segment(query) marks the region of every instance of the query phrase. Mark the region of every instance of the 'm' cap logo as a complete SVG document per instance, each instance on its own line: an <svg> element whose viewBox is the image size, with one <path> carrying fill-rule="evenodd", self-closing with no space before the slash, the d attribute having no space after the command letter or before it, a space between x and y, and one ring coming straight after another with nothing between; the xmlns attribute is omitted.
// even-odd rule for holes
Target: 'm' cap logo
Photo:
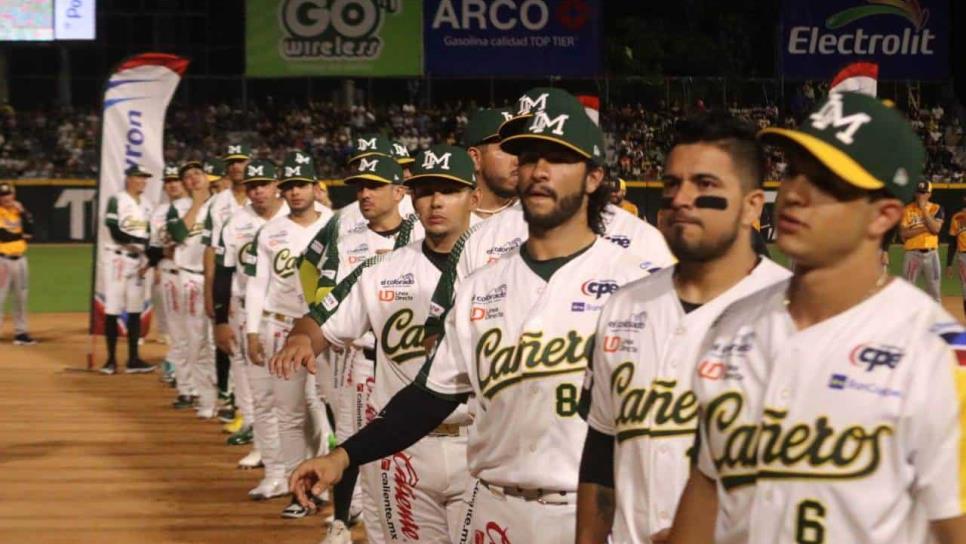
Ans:
<svg viewBox="0 0 966 544"><path fill-rule="evenodd" d="M211 173L214 171L214 166L211 164L205 164L204 167L205 172L210 174Z"/></svg>
<svg viewBox="0 0 966 544"><path fill-rule="evenodd" d="M248 168L248 173L247 171L249 177L260 176L264 176L264 166L262 165L255 166L249 165Z"/></svg>
<svg viewBox="0 0 966 544"><path fill-rule="evenodd" d="M852 145L855 133L865 124L872 120L868 114L859 112L848 116L843 116L841 94L834 93L829 96L829 100L819 111L810 115L812 127L818 130L825 130L830 126L837 127L848 127L835 134L836 138L847 145Z"/></svg>
<svg viewBox="0 0 966 544"><path fill-rule="evenodd" d="M228 154L239 154L242 152L241 145L229 145L228 148Z"/></svg>
<svg viewBox="0 0 966 544"><path fill-rule="evenodd" d="M502 116L504 121L508 121L512 119L514 117L513 114L507 111L502 111L500 112Z"/></svg>
<svg viewBox="0 0 966 544"><path fill-rule="evenodd" d="M291 166L285 166L285 177L302 176L301 170L301 166L289 167Z"/></svg>
<svg viewBox="0 0 966 544"><path fill-rule="evenodd" d="M164 170L164 175L167 176L177 176L178 174L178 168L174 166L170 166L172 167L165 167Z"/></svg>
<svg viewBox="0 0 966 544"><path fill-rule="evenodd" d="M519 100L519 109L518 114L524 114L536 111L541 111L546 109L546 102L548 97L548 93L543 93L535 99L532 99L528 96L524 95Z"/></svg>
<svg viewBox="0 0 966 544"><path fill-rule="evenodd" d="M365 151L376 148L376 138L371 138L367 140L360 138L357 141L357 146L359 151Z"/></svg>
<svg viewBox="0 0 966 544"><path fill-rule="evenodd" d="M424 157L422 168L427 170L431 170L437 167L444 170L450 170L449 163L451 155L449 151L441 156L437 156L431 151L426 151Z"/></svg>
<svg viewBox="0 0 966 544"><path fill-rule="evenodd" d="M369 160L364 158L359 161L359 172L364 171L375 172L378 165L379 159L375 159Z"/></svg>
<svg viewBox="0 0 966 544"><path fill-rule="evenodd" d="M297 153L294 160L297 164L306 164L310 163L311 159L309 156L298 153Z"/></svg>
<svg viewBox="0 0 966 544"><path fill-rule="evenodd" d="M893 178L893 183L899 186L905 186L909 181L909 177L907 171L903 168L898 168Z"/></svg>
<svg viewBox="0 0 966 544"><path fill-rule="evenodd" d="M542 133L549 127L552 133L559 136L563 136L563 132L565 124L569 118L569 114L562 114L557 116L552 119L544 112L538 112L530 129L530 133Z"/></svg>
<svg viewBox="0 0 966 544"><path fill-rule="evenodd" d="M395 142L393 145L394 149L394 153L398 156L403 157L409 157L408 149L404 146Z"/></svg>

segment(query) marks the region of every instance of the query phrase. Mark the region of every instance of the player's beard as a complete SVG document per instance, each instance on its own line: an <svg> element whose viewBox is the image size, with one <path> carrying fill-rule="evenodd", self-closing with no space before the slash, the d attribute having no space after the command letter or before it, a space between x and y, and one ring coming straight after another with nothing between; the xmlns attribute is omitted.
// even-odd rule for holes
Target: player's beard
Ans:
<svg viewBox="0 0 966 544"><path fill-rule="evenodd" d="M492 175L488 175L486 169L485 169L479 173L488 189L496 196L502 199L507 199L518 196L517 186L509 188L505 187L509 182L509 178L505 177L502 178L498 177L494 180ZM516 176L516 174L512 172L511 176Z"/></svg>
<svg viewBox="0 0 966 544"><path fill-rule="evenodd" d="M672 226L670 235L667 239L668 244L674 256L683 262L710 262L723 256L733 247L738 237L740 226L740 217L736 216L734 222L729 230L723 232L716 236L705 235L695 240L689 240L680 235L677 227Z"/></svg>
<svg viewBox="0 0 966 544"><path fill-rule="evenodd" d="M549 213L542 215L534 215L527 207L523 191L517 190L522 202L525 221L532 227L543 230L549 230L560 226L579 212L583 204L586 190L586 177L584 177L579 190L567 195L561 196L553 191L555 206Z"/></svg>

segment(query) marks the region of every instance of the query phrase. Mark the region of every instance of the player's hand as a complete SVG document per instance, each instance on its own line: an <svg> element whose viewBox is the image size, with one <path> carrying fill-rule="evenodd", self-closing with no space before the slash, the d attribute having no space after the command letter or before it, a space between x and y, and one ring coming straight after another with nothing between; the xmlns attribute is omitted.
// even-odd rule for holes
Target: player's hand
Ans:
<svg viewBox="0 0 966 544"><path fill-rule="evenodd" d="M207 185L203 185L196 189L191 191L191 196L194 204L201 204L205 202L210 196L210 189Z"/></svg>
<svg viewBox="0 0 966 544"><path fill-rule="evenodd" d="M228 323L215 324L214 331L215 343L219 350L229 355L233 355L237 348L237 340L235 336L234 331Z"/></svg>
<svg viewBox="0 0 966 544"><path fill-rule="evenodd" d="M249 361L258 366L264 366L265 360L263 349L258 334L248 334L247 337Z"/></svg>
<svg viewBox="0 0 966 544"><path fill-rule="evenodd" d="M205 312L209 319L214 320L215 315L214 310L214 305L212 297L211 298L210 294L204 297L204 302Z"/></svg>
<svg viewBox="0 0 966 544"><path fill-rule="evenodd" d="M320 495L327 489L341 480L343 474L349 463L348 454L341 448L337 448L325 456L313 458L302 462L292 473L289 480L289 489L302 506L314 511L317 507L310 497L314 495Z"/></svg>
<svg viewBox="0 0 966 544"><path fill-rule="evenodd" d="M666 528L652 535L651 536L651 542L655 544L660 544L665 543L669 541L670 533L670 529Z"/></svg>
<svg viewBox="0 0 966 544"><path fill-rule="evenodd" d="M300 366L305 366L310 373L315 374L316 370L316 356L312 348L311 338L303 334L290 334L282 349L274 355L269 363L269 370L273 376L290 379Z"/></svg>

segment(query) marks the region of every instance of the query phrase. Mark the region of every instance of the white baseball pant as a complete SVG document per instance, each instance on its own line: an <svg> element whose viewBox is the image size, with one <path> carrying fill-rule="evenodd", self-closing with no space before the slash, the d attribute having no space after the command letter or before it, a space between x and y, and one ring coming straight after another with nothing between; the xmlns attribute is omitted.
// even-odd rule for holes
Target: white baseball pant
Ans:
<svg viewBox="0 0 966 544"><path fill-rule="evenodd" d="M467 468L466 455L466 436L431 436L424 438L406 450L361 467L368 496L375 497L378 508L379 525L373 526L367 521L367 536L380 531L381 542L420 542L448 544L456 541L464 517L466 505L464 497L470 479Z"/></svg>
<svg viewBox="0 0 966 544"><path fill-rule="evenodd" d="M198 396L198 406L200 410L214 410L217 399L217 388L211 323L204 310L203 284L203 274L191 272L181 269L178 274L181 281L184 312L184 332L187 340L186 353L186 365L189 369L190 379Z"/></svg>
<svg viewBox="0 0 966 544"><path fill-rule="evenodd" d="M190 371L187 365L187 344L186 317L180 276L177 267L170 261L166 262L162 261L160 265L162 298L164 303L170 337L170 342L165 359L174 366L177 390L179 395L187 396L195 394Z"/></svg>
<svg viewBox="0 0 966 544"><path fill-rule="evenodd" d="M498 488L489 486L473 478L466 495L467 501L465 513L456 541L460 544L555 544L574 541L576 529L576 492L558 498L550 494L539 500L530 500L505 494Z"/></svg>
<svg viewBox="0 0 966 544"><path fill-rule="evenodd" d="M245 350L247 349L246 343L245 322L246 315L243 306L243 299L236 297L232 297L229 308L229 325L234 332L236 343L236 348L234 353L230 355L230 376L235 403L246 425L251 425L254 421L253 393L249 382Z"/></svg>
<svg viewBox="0 0 966 544"><path fill-rule="evenodd" d="M138 273L143 261L141 254L118 250L107 250L105 262L106 270L104 290L105 298L105 314L110 315L120 315L124 312L133 313L139 313L143 310L145 293L144 282Z"/></svg>
<svg viewBox="0 0 966 544"><path fill-rule="evenodd" d="M937 249L923 251L915 250L905 250L903 260L903 277L911 283L915 284L921 271L923 274L926 292L937 302L941 301L941 265Z"/></svg>
<svg viewBox="0 0 966 544"><path fill-rule="evenodd" d="M27 334L27 326L28 267L26 256L21 256L18 258L0 257L0 330L2 330L5 302L9 292L13 291L13 298L11 311L13 316L15 334Z"/></svg>

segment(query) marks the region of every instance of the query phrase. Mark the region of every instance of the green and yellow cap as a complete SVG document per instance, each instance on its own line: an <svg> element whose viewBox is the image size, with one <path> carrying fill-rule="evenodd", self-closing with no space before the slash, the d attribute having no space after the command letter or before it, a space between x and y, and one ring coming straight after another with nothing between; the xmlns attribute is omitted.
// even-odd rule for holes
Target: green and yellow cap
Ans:
<svg viewBox="0 0 966 544"><path fill-rule="evenodd" d="M223 159L226 163L241 160L248 160L252 157L251 148L248 144L242 143L232 143L227 145L226 152Z"/></svg>
<svg viewBox="0 0 966 544"><path fill-rule="evenodd" d="M354 144L352 153L347 163L350 165L362 158L377 155L382 155L391 156L392 152L392 146L388 138L378 134L368 134L354 138Z"/></svg>
<svg viewBox="0 0 966 544"><path fill-rule="evenodd" d="M562 89L547 87L538 87L529 90L519 98L516 110L511 118L502 122L498 131L500 140L505 139L511 135L519 133L525 128L529 119L538 112L551 108L559 109L564 107L584 110L583 107L575 96Z"/></svg>
<svg viewBox="0 0 966 544"><path fill-rule="evenodd" d="M295 181L299 181L313 183L317 182L317 176L313 158L307 153L301 150L294 150L287 153L283 162L280 178L280 185L284 185L286 182Z"/></svg>
<svg viewBox="0 0 966 544"><path fill-rule="evenodd" d="M143 169L139 164L133 164L124 170L124 175L130 177L137 177L148 178L152 177L152 174Z"/></svg>
<svg viewBox="0 0 966 544"><path fill-rule="evenodd" d="M178 165L174 163L165 163L163 167L163 181L180 180L179 169Z"/></svg>
<svg viewBox="0 0 966 544"><path fill-rule="evenodd" d="M475 170L473 160L464 148L448 145L435 145L417 155L413 169L413 176L404 182L408 187L425 181L436 180L442 180L459 183L472 187L476 187Z"/></svg>
<svg viewBox="0 0 966 544"><path fill-rule="evenodd" d="M536 141L550 141L572 150L597 165L602 165L604 160L604 146L602 130L589 118L580 102L565 100L549 104L546 109L531 114L520 132L501 139L501 148L510 154L519 155Z"/></svg>
<svg viewBox="0 0 966 544"><path fill-rule="evenodd" d="M386 184L396 184L398 185L403 183L403 172L402 168L392 156L380 154L374 154L360 158L354 168L354 172L344 179L344 183L349 184L359 183L365 181L374 181Z"/></svg>
<svg viewBox="0 0 966 544"><path fill-rule="evenodd" d="M178 173L179 177L183 177L184 175L189 169L196 168L200 169L204 172L204 167L202 161L192 159L184 162L179 166Z"/></svg>
<svg viewBox="0 0 966 544"><path fill-rule="evenodd" d="M515 116L510 108L484 108L476 111L470 118L463 132L462 142L465 147L470 147L488 143L500 142L500 126Z"/></svg>
<svg viewBox="0 0 966 544"><path fill-rule="evenodd" d="M912 200L924 166L925 150L914 130L901 113L870 96L854 93L832 93L797 129L765 128L759 134L759 138L766 143L794 142L802 147L838 176L851 185L871 191L883 189L906 203Z"/></svg>
<svg viewBox="0 0 966 544"><path fill-rule="evenodd" d="M276 165L272 160L266 159L254 159L246 166L243 183L248 183L260 181L277 181L277 169Z"/></svg>
<svg viewBox="0 0 966 544"><path fill-rule="evenodd" d="M406 146L399 142L391 142L390 154L397 162L399 164L404 167L410 166L415 160L410 154Z"/></svg>
<svg viewBox="0 0 966 544"><path fill-rule="evenodd" d="M216 181L222 178L226 175L226 168L225 161L219 158L215 157L213 158L208 158L204 161L203 168L210 182Z"/></svg>

